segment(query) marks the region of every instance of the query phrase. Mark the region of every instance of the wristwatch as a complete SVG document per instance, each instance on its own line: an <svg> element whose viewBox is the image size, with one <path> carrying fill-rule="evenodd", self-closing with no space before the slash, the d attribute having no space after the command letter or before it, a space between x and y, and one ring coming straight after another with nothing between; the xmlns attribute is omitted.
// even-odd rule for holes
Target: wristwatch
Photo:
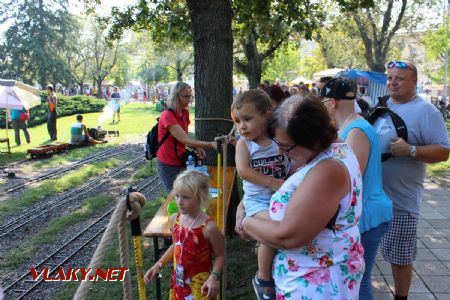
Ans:
<svg viewBox="0 0 450 300"><path fill-rule="evenodd" d="M417 155L417 150L415 145L412 145L411 150L410 148L409 156L413 158L415 158Z"/></svg>

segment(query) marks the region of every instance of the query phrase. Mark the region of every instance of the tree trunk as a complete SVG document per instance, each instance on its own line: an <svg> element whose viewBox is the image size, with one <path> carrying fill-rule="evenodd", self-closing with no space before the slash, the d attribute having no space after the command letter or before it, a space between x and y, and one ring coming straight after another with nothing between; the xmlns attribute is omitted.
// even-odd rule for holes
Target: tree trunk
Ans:
<svg viewBox="0 0 450 300"><path fill-rule="evenodd" d="M246 64L238 60L235 60L235 66L243 73L244 73L248 80L250 89L256 89L258 85L261 81L262 71L262 65L263 57L258 51L256 43L256 32L250 35L247 42L244 38L241 42L247 62Z"/></svg>
<svg viewBox="0 0 450 300"><path fill-rule="evenodd" d="M103 97L102 85L103 79L101 78L96 78L95 80L97 84L97 90L98 88L97 94L97 98L102 99Z"/></svg>
<svg viewBox="0 0 450 300"><path fill-rule="evenodd" d="M219 118L230 119L230 108L232 100L232 73L233 61L232 52L233 40L231 27L232 13L231 4L229 0L188 0L189 12L192 23L194 54L194 65L196 108L195 114L196 118ZM200 120L195 123L196 138L205 141L211 141L218 135L224 135L228 133L232 126L232 122L212 120ZM215 155L209 154L206 163L211 164L215 164Z"/></svg>
<svg viewBox="0 0 450 300"><path fill-rule="evenodd" d="M181 61L177 56L176 61L176 67L177 77L177 81L183 81L183 71L181 65Z"/></svg>
<svg viewBox="0 0 450 300"><path fill-rule="evenodd" d="M84 83L82 82L79 83L80 89L78 94L80 95L83 95L84 93Z"/></svg>

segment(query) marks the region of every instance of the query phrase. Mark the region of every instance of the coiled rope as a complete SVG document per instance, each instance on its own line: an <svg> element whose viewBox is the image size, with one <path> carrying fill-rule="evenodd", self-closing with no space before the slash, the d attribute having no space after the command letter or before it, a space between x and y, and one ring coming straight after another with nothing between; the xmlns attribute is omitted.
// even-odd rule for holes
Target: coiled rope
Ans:
<svg viewBox="0 0 450 300"><path fill-rule="evenodd" d="M118 228L120 255L120 260L121 268L126 268L129 270L129 254L126 221L128 220L132 220L138 217L146 201L145 196L138 192L132 192L129 196L131 206L131 210L127 212L127 200L125 197L119 201L99 244L94 254L88 267L90 270L86 278L90 278L89 276L102 266L106 253L114 235L114 231ZM91 283L90 279L81 282L74 296L73 300L84 300L88 294ZM128 270L125 275L124 281L122 283L124 298L126 300L132 300L132 291L130 273Z"/></svg>

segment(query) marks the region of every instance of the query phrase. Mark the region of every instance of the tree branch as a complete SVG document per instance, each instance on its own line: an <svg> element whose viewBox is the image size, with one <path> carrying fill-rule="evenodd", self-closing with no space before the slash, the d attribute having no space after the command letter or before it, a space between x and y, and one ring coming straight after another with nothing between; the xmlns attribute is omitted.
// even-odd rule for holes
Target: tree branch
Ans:
<svg viewBox="0 0 450 300"><path fill-rule="evenodd" d="M369 38L367 34L363 23L359 17L356 12L353 12L352 15L355 22L356 23L365 47L365 57L370 68L373 63L374 63L372 51L372 47L373 41Z"/></svg>
<svg viewBox="0 0 450 300"><path fill-rule="evenodd" d="M402 0L402 6L398 17L394 26L391 31L387 36L385 45L382 51L382 55L383 54L385 58L392 38L399 28L400 26L401 20L402 20L406 10L407 1L406 0Z"/></svg>
<svg viewBox="0 0 450 300"><path fill-rule="evenodd" d="M260 61L262 61L267 57L272 55L281 45L285 39L284 37L282 38L281 38L274 44L261 54L259 55Z"/></svg>

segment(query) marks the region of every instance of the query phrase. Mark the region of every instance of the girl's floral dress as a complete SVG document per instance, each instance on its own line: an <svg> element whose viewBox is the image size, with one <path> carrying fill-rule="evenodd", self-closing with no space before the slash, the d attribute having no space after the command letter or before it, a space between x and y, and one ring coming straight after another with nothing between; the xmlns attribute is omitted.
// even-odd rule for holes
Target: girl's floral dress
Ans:
<svg viewBox="0 0 450 300"><path fill-rule="evenodd" d="M209 217L201 226L191 229L188 233L188 228L180 225L180 213L178 213L173 229L174 257L174 264L172 274L169 300L197 300L206 299L206 295L201 292L201 288L208 278L212 267L212 246L203 234L203 230L207 223L213 220ZM178 263L184 267L184 286L182 287L176 283L175 267ZM184 241L182 252L181 262L179 261L181 252L181 242Z"/></svg>
<svg viewBox="0 0 450 300"><path fill-rule="evenodd" d="M270 211L271 220L279 221L283 218L292 193L296 190L310 170L319 162L325 159L335 158L346 166L351 180L351 188L350 193L341 199L339 210L333 230L325 228L310 242L301 248L290 250L278 249L273 261L273 276L276 286L276 300L336 299L343 300L358 299L359 289L364 270L363 248L360 239L360 234L358 228L358 221L361 215L362 205L362 180L357 160L352 150L344 143L334 143L328 149L317 156L314 160L291 175L271 198Z"/></svg>

